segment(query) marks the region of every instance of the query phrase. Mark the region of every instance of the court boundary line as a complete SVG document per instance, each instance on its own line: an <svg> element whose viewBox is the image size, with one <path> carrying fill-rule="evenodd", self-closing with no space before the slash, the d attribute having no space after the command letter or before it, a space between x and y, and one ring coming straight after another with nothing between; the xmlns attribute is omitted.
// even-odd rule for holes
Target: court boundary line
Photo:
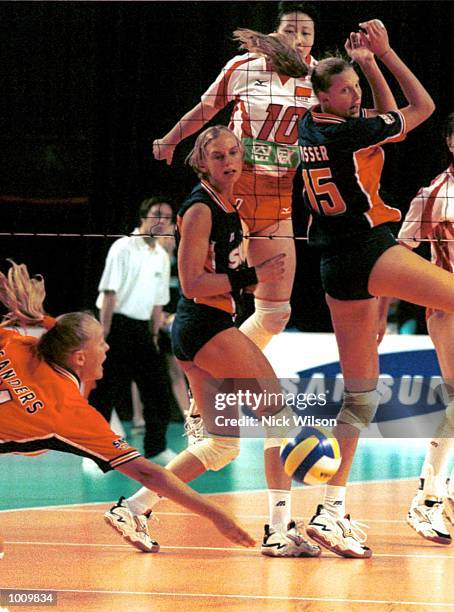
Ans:
<svg viewBox="0 0 454 612"><path fill-rule="evenodd" d="M138 552L131 545L125 544L113 544L73 542L58 542L5 540L5 544L9 545L24 546L62 547L77 548L83 547L88 548L119 548L133 552ZM162 550L186 550L199 551L222 552L231 552L231 553L248 551L256 555L261 555L259 548L227 547L191 546L164 545L159 548ZM437 555L420 554L376 553L374 551L373 557L392 558L438 559L445 560L454 560L454 550L453 554ZM323 549L324 555L334 558L340 558L339 556L327 550ZM142 553L148 555L147 553Z"/></svg>
<svg viewBox="0 0 454 612"><path fill-rule="evenodd" d="M118 498L113 500L90 502L82 502L67 504L48 505L48 506L24 507L9 509L0 509L0 513L11 512L17 512L27 510L41 510L58 509L71 508L79 506L91 506L105 504L117 504ZM348 487L371 484L380 484L389 483L406 482L414 480L418 481L418 476L410 477L394 479L358 481L348 483ZM250 494L265 493L269 490L266 488L261 489L219 492L202 493L200 494L205 496L226 495L234 496L240 494ZM299 487L291 490L294 491L319 490L327 485L311 485L307 487Z"/></svg>
<svg viewBox="0 0 454 612"><path fill-rule="evenodd" d="M62 593L116 595L160 597L204 598L254 600L273 601L306 601L336 603L350 603L382 605L404 605L442 607L454 607L454 603L436 602L400 601L386 600L351 599L341 598L323 598L319 597L256 595L205 593L180 593L152 591L127 591L111 590L105 591L97 589L90 590L78 589L52 589L57 594ZM33 591L37 589L29 587L5 587L9 590Z"/></svg>

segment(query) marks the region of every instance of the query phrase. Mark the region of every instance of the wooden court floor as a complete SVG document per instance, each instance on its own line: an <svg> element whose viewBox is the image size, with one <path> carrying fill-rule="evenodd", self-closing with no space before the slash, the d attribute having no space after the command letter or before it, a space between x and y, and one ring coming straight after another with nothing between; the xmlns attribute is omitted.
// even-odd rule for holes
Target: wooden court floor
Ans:
<svg viewBox="0 0 454 612"><path fill-rule="evenodd" d="M0 585L1 589L35 590L52 590L57 592L57 611L115 611L234 610L362 611L367 610L444 610L454 607L454 546L434 545L420 537L405 524L405 513L416 486L415 479L351 484L347 506L353 517L369 525L369 544L375 553L370 560L344 559L325 551L320 559L277 559L261 556L258 549L241 549L233 546L215 530L209 521L190 514L169 501L162 502L158 510L159 523L152 522L151 531L162 546L159 554L144 554L132 548L102 520L105 503L0 512L0 530L5 540L5 557L0 563ZM266 492L250 492L245 493L217 494L210 497L231 509L259 541L267 512ZM320 500L321 489L313 487L294 491L293 516L307 520ZM44 609L26 605L25 610Z"/></svg>

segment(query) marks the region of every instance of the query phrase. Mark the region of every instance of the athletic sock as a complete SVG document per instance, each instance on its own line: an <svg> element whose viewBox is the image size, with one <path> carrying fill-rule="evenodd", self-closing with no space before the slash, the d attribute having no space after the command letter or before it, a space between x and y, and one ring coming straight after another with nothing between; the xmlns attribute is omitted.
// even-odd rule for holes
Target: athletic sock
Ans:
<svg viewBox="0 0 454 612"><path fill-rule="evenodd" d="M327 485L325 490L325 494L323 504L324 508L331 513L343 518L345 515L346 486L341 486Z"/></svg>
<svg viewBox="0 0 454 612"><path fill-rule="evenodd" d="M268 489L269 513L269 522L270 526L277 530L282 529L286 531L288 524L291 520L291 491L287 490L274 490Z"/></svg>
<svg viewBox="0 0 454 612"><path fill-rule="evenodd" d="M156 504L164 498L156 493L150 490L145 487L143 487L134 494L126 500L129 509L132 512L139 515L144 514L149 514Z"/></svg>

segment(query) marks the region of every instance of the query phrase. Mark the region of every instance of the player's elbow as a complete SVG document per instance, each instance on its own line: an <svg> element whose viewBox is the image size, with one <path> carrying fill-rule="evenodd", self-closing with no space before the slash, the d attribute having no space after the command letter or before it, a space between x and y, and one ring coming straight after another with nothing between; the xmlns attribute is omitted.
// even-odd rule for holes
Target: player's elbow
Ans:
<svg viewBox="0 0 454 612"><path fill-rule="evenodd" d="M184 296L189 299L194 299L201 297L200 288L201 290L201 285L198 278L189 278L183 279L180 280L181 284L181 288Z"/></svg>
<svg viewBox="0 0 454 612"><path fill-rule="evenodd" d="M435 104L433 100L430 96L427 96L427 99L424 101L423 106L422 112L424 113L424 119L426 119L432 115L436 108Z"/></svg>

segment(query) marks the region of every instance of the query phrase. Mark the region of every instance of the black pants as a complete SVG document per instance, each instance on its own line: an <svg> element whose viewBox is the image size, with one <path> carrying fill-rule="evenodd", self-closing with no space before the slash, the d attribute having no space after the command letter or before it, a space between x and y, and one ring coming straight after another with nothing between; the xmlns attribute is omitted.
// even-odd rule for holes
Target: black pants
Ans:
<svg viewBox="0 0 454 612"><path fill-rule="evenodd" d="M104 366L104 375L90 395L90 403L109 421L113 409L120 404L125 396L130 397L131 382L135 380L144 408L145 431L144 442L144 456L151 457L166 449L166 433L170 417L170 399L169 392L170 384L164 360L160 356L156 348L151 335L148 322L135 320L122 315L115 314L112 319L111 330L106 340L110 347Z"/></svg>

